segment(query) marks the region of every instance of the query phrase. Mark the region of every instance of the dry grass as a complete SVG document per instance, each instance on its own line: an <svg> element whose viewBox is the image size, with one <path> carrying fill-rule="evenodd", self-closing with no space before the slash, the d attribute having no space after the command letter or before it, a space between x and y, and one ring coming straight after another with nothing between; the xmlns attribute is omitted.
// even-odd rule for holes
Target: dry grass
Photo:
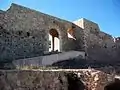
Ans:
<svg viewBox="0 0 120 90"><path fill-rule="evenodd" d="M19 70L30 70L34 69L47 70L58 69L58 67L48 66L16 66L16 69Z"/></svg>

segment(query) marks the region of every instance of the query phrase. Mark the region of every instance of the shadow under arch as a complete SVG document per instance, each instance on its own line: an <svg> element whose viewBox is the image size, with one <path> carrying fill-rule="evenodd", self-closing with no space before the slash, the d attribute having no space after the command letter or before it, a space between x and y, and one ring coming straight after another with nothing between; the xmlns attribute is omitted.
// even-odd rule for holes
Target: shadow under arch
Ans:
<svg viewBox="0 0 120 90"><path fill-rule="evenodd" d="M84 84L77 75L78 74L73 73L69 73L65 76L67 76L68 86L68 90L83 90L87 89Z"/></svg>

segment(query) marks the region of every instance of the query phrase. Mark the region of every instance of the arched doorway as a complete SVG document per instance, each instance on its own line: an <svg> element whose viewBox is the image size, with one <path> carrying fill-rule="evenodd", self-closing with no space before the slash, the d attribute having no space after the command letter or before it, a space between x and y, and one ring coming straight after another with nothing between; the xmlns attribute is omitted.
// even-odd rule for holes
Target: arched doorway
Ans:
<svg viewBox="0 0 120 90"><path fill-rule="evenodd" d="M60 45L59 34L56 29L50 29L49 32L49 37L50 45L49 49L50 53L52 51L60 51Z"/></svg>

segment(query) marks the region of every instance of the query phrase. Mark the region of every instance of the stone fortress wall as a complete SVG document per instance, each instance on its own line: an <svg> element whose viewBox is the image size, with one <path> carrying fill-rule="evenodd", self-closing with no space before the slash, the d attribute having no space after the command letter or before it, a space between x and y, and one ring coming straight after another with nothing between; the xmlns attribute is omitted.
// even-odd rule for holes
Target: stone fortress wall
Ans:
<svg viewBox="0 0 120 90"><path fill-rule="evenodd" d="M100 31L100 29L98 25L98 24L95 23L84 18L81 19L73 22L77 25L84 29L84 35L86 36L84 36L86 51L88 54L88 58L95 60L102 61L102 60L104 61L115 60L113 61L117 60L116 61L120 59L118 58L120 53L116 50L119 50L120 49L119 46L119 40L114 40L114 38L110 35L104 32Z"/></svg>
<svg viewBox="0 0 120 90"><path fill-rule="evenodd" d="M49 51L49 34L51 29L55 29L58 33L60 42L60 51L63 52L74 50L77 51L85 51L87 54L87 58L91 60L104 61L119 61L120 47L120 38L115 39L110 35L101 31L100 30L99 26L95 23L84 18L73 22L74 23L67 21L42 13L16 4L12 4L10 8L6 11L0 11L0 60L12 60L28 58L40 56ZM76 39L72 39L68 37L68 33L70 33Z"/></svg>
<svg viewBox="0 0 120 90"><path fill-rule="evenodd" d="M84 45L84 42L82 42L83 34L84 34L82 28L79 27L72 23L55 17L33 10L30 9L19 5L13 4L12 4L10 8L6 11L5 10L4 15L2 14L0 14L0 19L2 18L3 21L1 22L3 23L0 27L1 27L0 34L0 60L11 60L27 58L39 56L44 54L43 53L49 50L49 31L52 29L56 29L59 34L60 44L60 48L61 52L65 51L76 50L85 50L81 47ZM67 35L67 30L71 28L73 29L74 26L74 35L76 39L77 40L69 39Z"/></svg>

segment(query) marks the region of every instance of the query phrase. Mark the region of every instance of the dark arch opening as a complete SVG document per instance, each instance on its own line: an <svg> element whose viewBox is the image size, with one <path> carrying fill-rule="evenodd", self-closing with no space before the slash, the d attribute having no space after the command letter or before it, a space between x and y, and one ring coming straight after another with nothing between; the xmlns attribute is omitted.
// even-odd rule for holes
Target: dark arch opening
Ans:
<svg viewBox="0 0 120 90"><path fill-rule="evenodd" d="M56 29L51 29L49 32L52 37L56 37L59 38L59 35Z"/></svg>
<svg viewBox="0 0 120 90"><path fill-rule="evenodd" d="M111 83L106 86L105 86L104 90L120 90L120 80L119 79L115 79L115 81Z"/></svg>
<svg viewBox="0 0 120 90"><path fill-rule="evenodd" d="M69 73L67 74L68 86L68 90L85 90L86 87L85 86L78 76L76 76L78 75L73 73Z"/></svg>

